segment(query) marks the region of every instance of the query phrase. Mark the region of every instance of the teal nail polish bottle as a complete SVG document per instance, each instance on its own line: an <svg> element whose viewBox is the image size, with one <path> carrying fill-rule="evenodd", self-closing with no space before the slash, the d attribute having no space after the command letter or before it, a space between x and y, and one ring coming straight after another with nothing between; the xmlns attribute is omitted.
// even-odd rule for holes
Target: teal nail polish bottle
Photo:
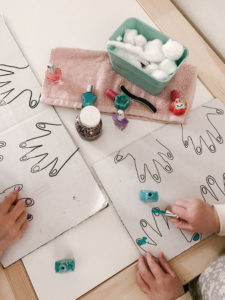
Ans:
<svg viewBox="0 0 225 300"><path fill-rule="evenodd" d="M97 98L97 96L92 93L93 86L92 85L88 85L87 90L87 92L86 93L82 93L81 97L82 97L83 102L82 107L83 108L87 106L92 105L94 104Z"/></svg>
<svg viewBox="0 0 225 300"><path fill-rule="evenodd" d="M113 100L114 100L114 105L117 109L124 110L129 106L130 102L130 101L129 97L125 94L118 94L112 90L111 89L107 89L106 94L107 96Z"/></svg>

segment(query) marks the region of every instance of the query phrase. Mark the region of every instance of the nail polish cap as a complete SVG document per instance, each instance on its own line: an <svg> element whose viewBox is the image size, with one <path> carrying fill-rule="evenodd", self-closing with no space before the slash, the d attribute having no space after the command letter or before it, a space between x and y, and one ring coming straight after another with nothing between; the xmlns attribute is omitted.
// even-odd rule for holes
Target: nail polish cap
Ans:
<svg viewBox="0 0 225 300"><path fill-rule="evenodd" d="M179 92L176 90L172 90L170 94L170 97L172 101L174 101L178 98L179 100L180 97Z"/></svg>
<svg viewBox="0 0 225 300"><path fill-rule="evenodd" d="M81 124L87 127L96 127L99 123L101 119L100 111L94 106L93 106L90 105L85 107L81 110L79 118L80 118L80 122L83 123Z"/></svg>
<svg viewBox="0 0 225 300"><path fill-rule="evenodd" d="M106 95L113 100L114 100L117 95L117 93L116 93L112 90L111 89L107 89L106 91Z"/></svg>

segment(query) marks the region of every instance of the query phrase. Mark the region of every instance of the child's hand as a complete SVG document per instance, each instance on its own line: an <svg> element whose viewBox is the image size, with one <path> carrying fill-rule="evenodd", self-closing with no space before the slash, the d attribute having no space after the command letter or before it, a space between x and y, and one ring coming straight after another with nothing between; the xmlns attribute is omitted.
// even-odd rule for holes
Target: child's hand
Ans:
<svg viewBox="0 0 225 300"><path fill-rule="evenodd" d="M168 206L168 209L175 214L179 216L181 220L174 219L170 219L175 225L177 228L193 232L208 233L220 232L220 223L218 215L215 208L211 205L199 199L188 199L186 200L180 200L176 201L174 205Z"/></svg>
<svg viewBox="0 0 225 300"><path fill-rule="evenodd" d="M17 201L15 205L12 209L12 207L17 199L18 195L18 191L13 191L7 196L5 198L0 204L0 258L6 248L7 248L21 238L25 231L27 227L27 214L25 211L25 201Z"/></svg>
<svg viewBox="0 0 225 300"><path fill-rule="evenodd" d="M176 274L172 269L162 253L158 255L159 263L158 264L148 251L146 257L140 256L138 263L138 271L136 275L136 280L138 285L143 292L148 295L151 300L172 300L177 298L184 294L184 290L182 285L179 279Z"/></svg>

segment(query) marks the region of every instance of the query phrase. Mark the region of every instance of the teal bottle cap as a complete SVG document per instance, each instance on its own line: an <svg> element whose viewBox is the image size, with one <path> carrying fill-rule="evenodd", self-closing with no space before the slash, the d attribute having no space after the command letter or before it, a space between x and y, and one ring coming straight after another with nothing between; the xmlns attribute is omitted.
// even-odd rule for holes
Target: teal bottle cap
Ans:
<svg viewBox="0 0 225 300"><path fill-rule="evenodd" d="M114 106L118 109L124 110L128 107L130 103L130 99L129 98L126 94L118 94L115 98L114 102Z"/></svg>
<svg viewBox="0 0 225 300"><path fill-rule="evenodd" d="M82 93L81 98L82 96L83 105L82 103L82 108L87 106L92 105L96 102L97 96L92 93L93 87L92 85L88 85L87 90L87 92L86 93Z"/></svg>

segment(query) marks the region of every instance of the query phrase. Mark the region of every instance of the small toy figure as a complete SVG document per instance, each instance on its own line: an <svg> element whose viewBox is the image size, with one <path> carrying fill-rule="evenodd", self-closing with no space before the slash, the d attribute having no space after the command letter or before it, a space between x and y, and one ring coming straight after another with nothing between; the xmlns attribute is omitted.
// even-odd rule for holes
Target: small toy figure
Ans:
<svg viewBox="0 0 225 300"><path fill-rule="evenodd" d="M180 115L184 114L187 108L187 102L185 100L181 99L178 91L176 90L172 90L170 94L170 99L171 97L172 102L170 106L170 111L171 111L176 115Z"/></svg>

